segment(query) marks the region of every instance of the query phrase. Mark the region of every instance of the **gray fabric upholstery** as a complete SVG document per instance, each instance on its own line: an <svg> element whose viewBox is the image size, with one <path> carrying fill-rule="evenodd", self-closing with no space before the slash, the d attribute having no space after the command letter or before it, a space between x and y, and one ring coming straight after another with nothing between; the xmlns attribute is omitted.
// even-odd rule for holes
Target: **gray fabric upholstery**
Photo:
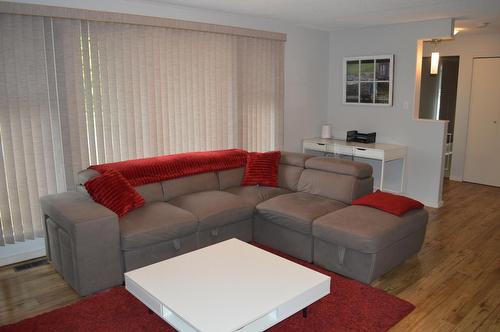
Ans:
<svg viewBox="0 0 500 332"><path fill-rule="evenodd" d="M58 246L50 245L52 241L47 241L50 247L46 248L49 257L58 257L61 274L79 294L85 295L121 284L123 280L122 256L120 250L119 224L117 215L103 206L96 203L87 196L77 192L67 192L59 194L46 196L40 199L42 210L45 217L45 229L52 229L45 236L53 236L57 232ZM47 227L48 219L51 226Z"/></svg>
<svg viewBox="0 0 500 332"><path fill-rule="evenodd" d="M253 238L252 233L252 219L244 219L246 220L239 221L229 224L208 229L202 230L198 233L199 246L202 247L208 246L213 244L233 238L236 238L246 242L250 242Z"/></svg>
<svg viewBox="0 0 500 332"><path fill-rule="evenodd" d="M305 164L305 168L309 169L313 169L325 171L340 174L353 176L359 178L366 178L372 176L372 168L369 164L357 162L341 159L329 157L315 157L306 160Z"/></svg>
<svg viewBox="0 0 500 332"><path fill-rule="evenodd" d="M121 246L122 250L136 249L154 244L160 242L186 236L190 234L196 233L198 221L197 217L191 213L176 206L163 202L153 202L145 205L128 213L120 219L120 224Z"/></svg>
<svg viewBox="0 0 500 332"><path fill-rule="evenodd" d="M229 188L224 191L231 193L240 197L244 199L249 203L254 206L255 206L261 202L267 200L276 196L286 194L291 192L289 190L277 187L255 186L238 186L236 187Z"/></svg>
<svg viewBox="0 0 500 332"><path fill-rule="evenodd" d="M312 251L313 245L313 237L309 234L304 234L265 220L258 214L254 216L253 231L253 239L259 243L263 244L281 251L285 253L312 263L313 255Z"/></svg>
<svg viewBox="0 0 500 332"><path fill-rule="evenodd" d="M402 218L374 208L363 206L351 206L325 215L315 220L313 224L313 236L325 241L366 253L375 253L416 231L426 226L427 220L427 212L423 209L412 210L406 213Z"/></svg>
<svg viewBox="0 0 500 332"><path fill-rule="evenodd" d="M46 218L45 223L45 230L47 234L46 239L47 256L56 271L63 275L62 266L62 262L60 246L60 241L58 232L59 226L49 218Z"/></svg>
<svg viewBox="0 0 500 332"><path fill-rule="evenodd" d="M233 194L222 191L204 191L185 195L172 199L169 203L191 212L199 219L198 229L199 231L225 225L239 221L252 218L254 206L243 199Z"/></svg>
<svg viewBox="0 0 500 332"><path fill-rule="evenodd" d="M205 191L215 190L219 190L219 183L217 175L215 172L209 172L200 174L178 178L162 182L161 184L163 189L164 199L166 202L176 197L188 194Z"/></svg>
<svg viewBox="0 0 500 332"><path fill-rule="evenodd" d="M288 165L281 164L279 165L278 180L278 184L280 188L285 188L291 191L297 191L297 187L301 174L304 169L300 167Z"/></svg>
<svg viewBox="0 0 500 332"><path fill-rule="evenodd" d="M219 181L220 186L220 190L224 190L228 188L240 186L243 178L245 168L241 166L241 168L230 169L228 170L220 171L217 173Z"/></svg>
<svg viewBox="0 0 500 332"><path fill-rule="evenodd" d="M198 236L196 232L183 237L160 242L150 245L138 248L123 251L123 255L125 268L125 271L133 270L142 267L192 251L198 249Z"/></svg>
<svg viewBox="0 0 500 332"><path fill-rule="evenodd" d="M424 209L413 210L400 217L373 208L362 206L352 206L326 215L315 220L313 225L314 247L314 263L336 272L366 283L369 283L419 251L424 240L428 214Z"/></svg>
<svg viewBox="0 0 500 332"><path fill-rule="evenodd" d="M140 186L135 187L135 189L144 199L146 203L155 202L161 202L165 199L164 198L162 187L160 183L150 183L152 184L148 184Z"/></svg>
<svg viewBox="0 0 500 332"><path fill-rule="evenodd" d="M301 175L297 189L298 191L318 195L342 202L346 204L350 204L355 196L356 197L354 190L356 187L356 183L360 180L353 176L333 173L317 170L309 169L305 169Z"/></svg>
<svg viewBox="0 0 500 332"><path fill-rule="evenodd" d="M78 181L80 185L84 185L87 181L91 180L91 179L100 175L100 173L95 170L90 169L86 169L79 172L78 173Z"/></svg>
<svg viewBox="0 0 500 332"><path fill-rule="evenodd" d="M425 234L425 227L424 227L395 242L390 244L376 253L366 253L314 238L314 264L318 265L332 271L368 284L375 280L380 276L402 263L407 259L416 254L420 249L424 240Z"/></svg>
<svg viewBox="0 0 500 332"><path fill-rule="evenodd" d="M80 266L75 266L74 262L76 261L75 253L73 249L74 238L64 229L59 226L57 230L58 235L57 235L59 243L61 266L61 273L65 280L76 289L83 289L82 285L88 285L88 280L82 280L79 273ZM90 283L95 283L99 286L99 281L97 281L94 274L94 278L90 280Z"/></svg>
<svg viewBox="0 0 500 332"><path fill-rule="evenodd" d="M302 168L306 167L305 166L305 161L314 156L306 154L300 153L282 151L281 153L280 164L294 166Z"/></svg>
<svg viewBox="0 0 500 332"><path fill-rule="evenodd" d="M86 189L83 185L77 185L76 187L76 191L83 194L87 196L89 196L89 195Z"/></svg>
<svg viewBox="0 0 500 332"><path fill-rule="evenodd" d="M111 223L115 223L118 227L118 217L114 212L99 204L94 202L90 197L77 192L67 192L58 194L45 196L40 199L41 207L44 214L51 217L52 220L65 229L72 231L81 224L85 224L94 221L102 220Z"/></svg>
<svg viewBox="0 0 500 332"><path fill-rule="evenodd" d="M314 219L336 210L346 207L343 203L319 196L300 192L277 196L269 200L263 202L257 205L257 212L259 216L268 221L305 234L311 234L312 230L311 225Z"/></svg>
<svg viewBox="0 0 500 332"><path fill-rule="evenodd" d="M368 194L373 193L373 187L374 181L373 177L368 177L370 178L361 179L357 179L354 183L352 190L351 198L350 201L351 203L358 198L362 197Z"/></svg>

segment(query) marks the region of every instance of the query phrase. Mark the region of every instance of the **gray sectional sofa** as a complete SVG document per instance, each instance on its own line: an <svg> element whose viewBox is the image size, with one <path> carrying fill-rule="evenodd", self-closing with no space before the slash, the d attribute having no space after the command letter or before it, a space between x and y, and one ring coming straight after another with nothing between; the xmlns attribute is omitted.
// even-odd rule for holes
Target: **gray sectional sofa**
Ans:
<svg viewBox="0 0 500 332"><path fill-rule="evenodd" d="M423 209L410 211L401 218L369 207L349 205L353 200L373 191L372 168L366 164L325 157L314 157L304 154L282 152L279 173L279 187L240 186L243 175L243 168L201 174L135 187L147 203L121 218L103 206L94 202L81 186L78 192L69 192L43 197L41 203L45 219L47 246L47 254L54 267L81 296L122 284L124 272L172 257L218 242L235 237L245 241L255 241L347 276L368 283L419 251L425 234L428 213ZM91 170L84 170L79 174L81 184L99 174Z"/></svg>

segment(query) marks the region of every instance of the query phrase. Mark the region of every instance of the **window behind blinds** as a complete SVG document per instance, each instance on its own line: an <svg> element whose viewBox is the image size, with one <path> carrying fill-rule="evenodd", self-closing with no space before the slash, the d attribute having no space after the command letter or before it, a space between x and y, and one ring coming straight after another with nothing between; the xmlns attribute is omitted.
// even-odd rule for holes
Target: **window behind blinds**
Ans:
<svg viewBox="0 0 500 332"><path fill-rule="evenodd" d="M43 235L38 196L76 188L76 172L93 164L182 152L233 148L238 147L253 151L280 149L282 145L283 107L283 41L218 33L119 23L101 22L86 20L0 14L0 137L1 143L0 166L0 245Z"/></svg>

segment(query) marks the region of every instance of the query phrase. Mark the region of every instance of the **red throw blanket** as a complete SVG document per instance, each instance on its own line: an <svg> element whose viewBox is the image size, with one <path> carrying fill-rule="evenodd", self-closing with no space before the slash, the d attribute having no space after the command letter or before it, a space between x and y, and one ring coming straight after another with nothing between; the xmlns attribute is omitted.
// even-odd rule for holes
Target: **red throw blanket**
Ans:
<svg viewBox="0 0 500 332"><path fill-rule="evenodd" d="M97 171L101 174L108 170L118 171L133 186L137 186L176 178L208 172L218 171L246 166L247 151L239 149L230 149L217 151L185 153L155 157L117 162L90 166L89 168Z"/></svg>

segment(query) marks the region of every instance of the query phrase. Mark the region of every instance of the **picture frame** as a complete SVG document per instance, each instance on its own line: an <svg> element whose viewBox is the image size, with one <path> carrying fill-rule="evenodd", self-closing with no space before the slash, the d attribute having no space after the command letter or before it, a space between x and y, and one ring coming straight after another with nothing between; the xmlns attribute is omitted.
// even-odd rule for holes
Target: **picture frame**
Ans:
<svg viewBox="0 0 500 332"><path fill-rule="evenodd" d="M347 105L380 106L392 106L393 94L393 81L394 53L387 55L360 56L354 57L345 57L343 61L343 104Z"/></svg>

